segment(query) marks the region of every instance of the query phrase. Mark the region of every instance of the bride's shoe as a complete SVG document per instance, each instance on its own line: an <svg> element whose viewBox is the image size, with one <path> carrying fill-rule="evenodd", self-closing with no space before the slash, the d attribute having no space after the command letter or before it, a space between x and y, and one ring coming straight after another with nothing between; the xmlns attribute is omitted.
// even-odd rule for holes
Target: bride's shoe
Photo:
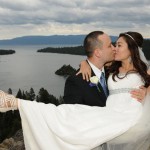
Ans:
<svg viewBox="0 0 150 150"><path fill-rule="evenodd" d="M5 112L11 110L16 110L17 108L17 99L12 95L7 94L4 92L0 90L0 112Z"/></svg>

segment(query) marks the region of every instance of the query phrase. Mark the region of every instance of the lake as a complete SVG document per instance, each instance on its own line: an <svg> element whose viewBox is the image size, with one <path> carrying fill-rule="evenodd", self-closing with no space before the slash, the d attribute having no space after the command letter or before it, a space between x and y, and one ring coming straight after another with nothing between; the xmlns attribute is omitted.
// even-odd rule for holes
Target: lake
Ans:
<svg viewBox="0 0 150 150"><path fill-rule="evenodd" d="M37 53L36 51L39 49L47 47L57 47L58 45L29 45L27 46L0 46L0 49L12 49L16 51L16 53L11 55L0 55L0 89L5 91L7 92L9 87L10 88L12 89L14 95L18 92L19 88L25 91L29 91L31 87L34 89L36 94L38 93L40 88L42 87L48 90L49 93L54 95L54 96L58 97L63 95L65 82L66 78L59 76L55 74L55 71L64 65L64 64L69 65L69 64L73 67L77 69L81 60L85 59L87 57L83 56L65 54L43 53Z"/></svg>
<svg viewBox="0 0 150 150"><path fill-rule="evenodd" d="M65 82L66 78L59 76L55 74L55 71L61 67L65 64L70 65L77 69L81 60L85 59L87 57L83 56L65 54L43 53L37 53L36 51L39 49L47 47L58 47L58 45L32 45L28 46L0 46L0 49L12 49L16 51L16 53L11 55L0 55L0 89L6 91L6 93L10 87L15 95L18 91L20 87L21 90L29 91L31 87L34 89L36 94L38 93L40 88L42 87L48 90L49 93L54 95L54 96L58 97L63 95ZM59 47L64 47L60 45L59 45Z"/></svg>

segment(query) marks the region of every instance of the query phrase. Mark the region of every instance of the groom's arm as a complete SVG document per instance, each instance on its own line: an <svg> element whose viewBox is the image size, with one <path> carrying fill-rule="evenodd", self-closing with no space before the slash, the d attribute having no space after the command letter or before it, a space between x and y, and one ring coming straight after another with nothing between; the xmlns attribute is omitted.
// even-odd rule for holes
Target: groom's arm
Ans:
<svg viewBox="0 0 150 150"><path fill-rule="evenodd" d="M79 83L78 78L78 77L74 75L75 76L72 76L68 77L65 84L64 95L64 102L67 104L83 104L83 98L82 94L81 83Z"/></svg>

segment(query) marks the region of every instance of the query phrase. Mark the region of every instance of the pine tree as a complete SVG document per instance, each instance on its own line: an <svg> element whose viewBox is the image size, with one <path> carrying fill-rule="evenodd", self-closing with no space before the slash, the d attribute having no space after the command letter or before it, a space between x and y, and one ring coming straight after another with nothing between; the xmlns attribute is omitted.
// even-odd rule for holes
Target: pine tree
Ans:
<svg viewBox="0 0 150 150"><path fill-rule="evenodd" d="M46 103L50 103L49 100L49 93L47 92L48 91L43 88L41 88L38 95L38 102L42 102L48 104Z"/></svg>
<svg viewBox="0 0 150 150"><path fill-rule="evenodd" d="M33 88L31 88L29 93L30 97L30 100L33 101L35 100L35 93Z"/></svg>
<svg viewBox="0 0 150 150"><path fill-rule="evenodd" d="M18 98L22 99L23 95L22 97L22 93L20 89L19 88L18 94L17 92L16 98Z"/></svg>
<svg viewBox="0 0 150 150"><path fill-rule="evenodd" d="M22 99L25 99L26 101L26 96L24 90L22 93Z"/></svg>
<svg viewBox="0 0 150 150"><path fill-rule="evenodd" d="M58 99L54 96L49 94L48 91L43 88L41 88L37 97L36 98L37 103L38 102L42 102L46 104L51 103L57 105L59 105L59 103Z"/></svg>
<svg viewBox="0 0 150 150"><path fill-rule="evenodd" d="M49 103L55 104L56 106L59 105L59 101L58 100L55 96L51 95L49 95Z"/></svg>
<svg viewBox="0 0 150 150"><path fill-rule="evenodd" d="M12 89L10 87L8 90L8 94L12 94Z"/></svg>
<svg viewBox="0 0 150 150"><path fill-rule="evenodd" d="M27 90L25 93L25 98L26 100L30 100L30 94Z"/></svg>

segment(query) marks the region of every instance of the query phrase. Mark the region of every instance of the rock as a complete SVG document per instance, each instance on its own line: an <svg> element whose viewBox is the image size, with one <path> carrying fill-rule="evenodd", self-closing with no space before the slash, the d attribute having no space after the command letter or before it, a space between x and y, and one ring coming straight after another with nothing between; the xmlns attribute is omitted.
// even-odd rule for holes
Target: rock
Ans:
<svg viewBox="0 0 150 150"><path fill-rule="evenodd" d="M14 136L8 139L5 139L0 145L0 150L25 150L25 148L24 143L22 130L18 130Z"/></svg>
<svg viewBox="0 0 150 150"><path fill-rule="evenodd" d="M15 142L13 138L8 138L10 139L5 139L0 145L0 149L2 150L6 150L7 148L7 150L11 148L11 147L14 143Z"/></svg>

